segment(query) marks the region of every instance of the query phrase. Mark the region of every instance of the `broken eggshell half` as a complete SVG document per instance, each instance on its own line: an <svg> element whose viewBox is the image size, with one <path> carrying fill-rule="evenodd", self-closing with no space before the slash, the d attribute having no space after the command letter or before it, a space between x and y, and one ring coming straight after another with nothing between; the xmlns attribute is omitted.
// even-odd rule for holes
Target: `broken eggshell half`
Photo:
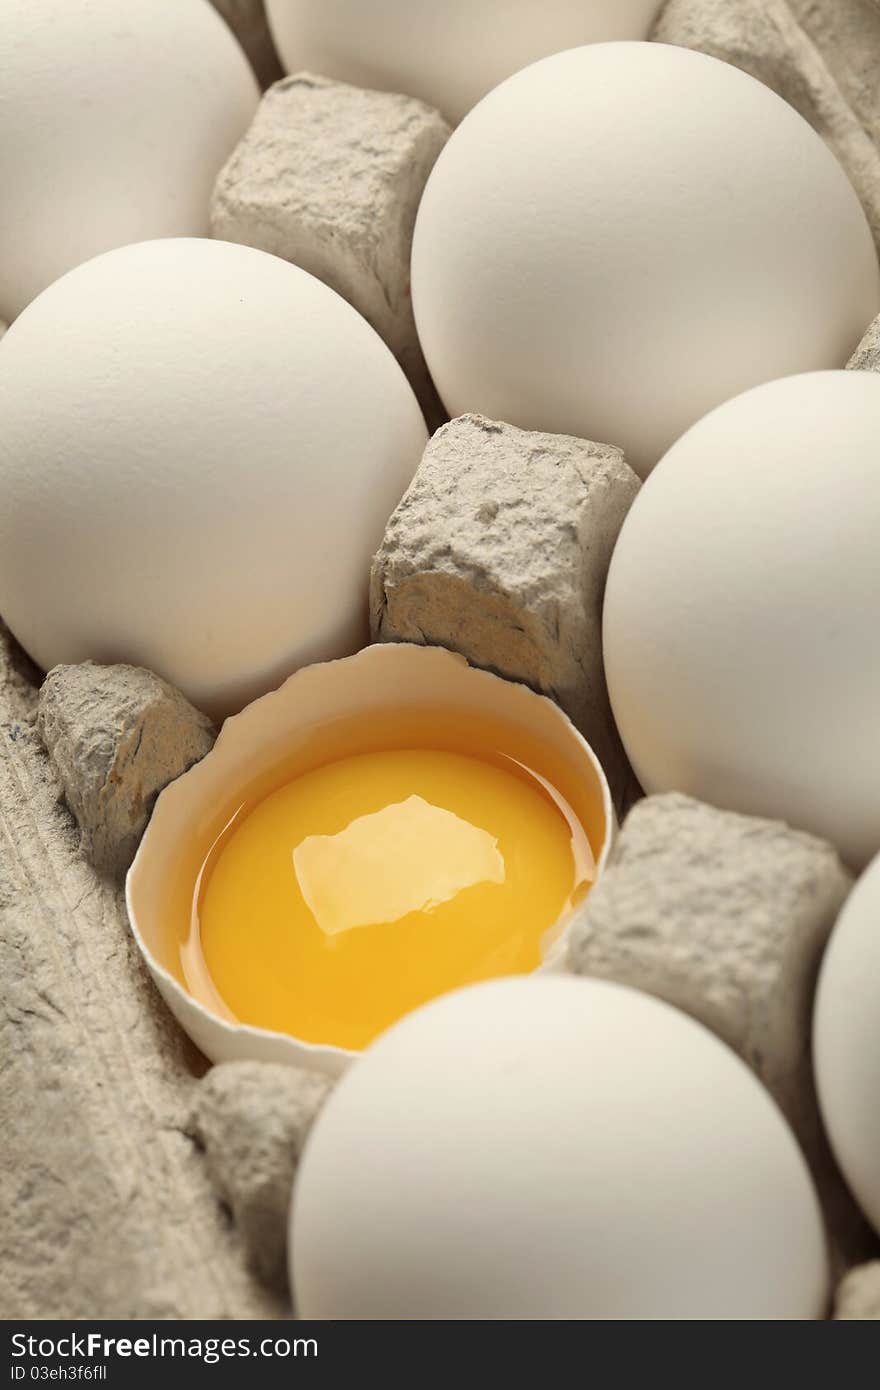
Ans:
<svg viewBox="0 0 880 1390"><path fill-rule="evenodd" d="M370 646L354 656L301 669L280 687L227 720L211 753L162 791L125 883L130 926L148 969L171 1012L202 1052L213 1062L252 1060L284 1062L338 1076L356 1054L343 1048L309 1043L288 1035L242 1024L199 1001L189 990L181 963L182 926L190 920L198 877L211 846L254 787L274 777L275 786L316 766L381 744L383 726L396 739L430 729L432 714L442 712L444 723L466 726L470 746L476 746L483 734L497 747L507 737L534 770L549 780L572 805L591 843L598 877L605 865L616 825L607 778L590 747L557 705L527 687L470 666L464 658L441 648L396 643Z"/></svg>

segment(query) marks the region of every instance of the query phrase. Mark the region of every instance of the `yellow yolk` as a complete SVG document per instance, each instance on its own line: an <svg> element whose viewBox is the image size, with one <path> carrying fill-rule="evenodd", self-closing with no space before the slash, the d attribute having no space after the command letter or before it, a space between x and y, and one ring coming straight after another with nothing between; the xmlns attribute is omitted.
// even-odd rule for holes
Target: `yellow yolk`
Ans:
<svg viewBox="0 0 880 1390"><path fill-rule="evenodd" d="M240 1022L287 1033L309 1042L359 1049L407 1011L444 992L488 977L532 971L540 963L542 938L587 888L595 870L588 840L570 809L546 782L510 758L487 760L447 751L397 749L350 756L307 773L238 812L205 863L194 909L195 935L181 953L189 986Z"/></svg>

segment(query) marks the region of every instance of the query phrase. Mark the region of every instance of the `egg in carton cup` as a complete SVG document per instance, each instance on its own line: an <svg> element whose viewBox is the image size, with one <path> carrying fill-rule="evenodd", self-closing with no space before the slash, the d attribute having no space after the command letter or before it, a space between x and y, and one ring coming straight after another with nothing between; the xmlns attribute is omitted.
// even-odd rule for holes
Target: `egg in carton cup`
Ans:
<svg viewBox="0 0 880 1390"><path fill-rule="evenodd" d="M605 867L616 825L604 771L586 741L553 700L480 669L442 648L380 643L347 658L305 668L225 722L213 751L162 792L125 883L128 916L137 945L165 1003L200 1050L214 1063L242 1059L284 1062L338 1076L374 1035L425 1000L472 980L539 969L550 948L558 949L574 908ZM303 825L336 831L302 836Z"/></svg>

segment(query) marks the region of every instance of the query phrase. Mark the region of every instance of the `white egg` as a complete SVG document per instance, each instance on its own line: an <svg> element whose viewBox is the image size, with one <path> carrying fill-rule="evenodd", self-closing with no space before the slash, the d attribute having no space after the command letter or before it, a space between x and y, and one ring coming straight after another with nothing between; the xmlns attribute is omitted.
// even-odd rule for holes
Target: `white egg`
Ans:
<svg viewBox="0 0 880 1390"><path fill-rule="evenodd" d="M491 982L445 996L410 1015L382 1036L341 1080L310 1134L294 1188L290 1258L297 1308L302 1317L327 1319L816 1318L823 1312L827 1274L822 1221L810 1177L793 1136L767 1093L739 1059L699 1024L656 999L606 982L548 975Z"/></svg>
<svg viewBox="0 0 880 1390"><path fill-rule="evenodd" d="M880 860L878 856L860 879L838 918L821 970L815 1007L813 1048L820 1103L824 1122L840 1167L865 1213L880 1235Z"/></svg>
<svg viewBox="0 0 880 1390"><path fill-rule="evenodd" d="M644 476L683 430L721 401L760 382L800 371L842 366L880 305L877 256L863 210L846 176L820 137L776 94L739 70L697 52L661 45L631 43L581 48L546 59L503 83L468 116L442 152L426 187L415 228L411 286L420 340L439 391L451 415L474 411L530 429L557 431L625 447L630 463Z"/></svg>
<svg viewBox="0 0 880 1390"><path fill-rule="evenodd" d="M365 639L369 564L387 520L419 462L427 434L413 393L395 359L367 322L327 286L284 261L247 247L207 240L167 239L118 249L73 270L38 297L7 331L0 353L0 613L39 666L84 660L125 661L154 668L212 714L234 710L308 661L345 654Z"/></svg>
<svg viewBox="0 0 880 1390"><path fill-rule="evenodd" d="M668 453L639 494L621 530L606 587L603 632L606 671L613 711L634 770L646 791L680 790L718 806L785 821L833 841L851 865L863 865L880 847L880 643L877 636L880 587L880 376L862 371L807 374L762 386L723 405L692 428Z"/></svg>
<svg viewBox="0 0 880 1390"><path fill-rule="evenodd" d="M211 191L218 171L253 119L259 93L247 60L225 23L207 0L2 0L0 7L0 193L0 318L11 319L42 289L74 265L113 247L151 237L207 234Z"/></svg>
<svg viewBox="0 0 880 1390"><path fill-rule="evenodd" d="M420 98L440 109L453 123L461 119L485 93L519 69L547 55L573 46L609 40L646 38L662 0L500 0L333 0L267 0L267 12L276 47L288 72L307 69L364 87L402 92Z"/></svg>

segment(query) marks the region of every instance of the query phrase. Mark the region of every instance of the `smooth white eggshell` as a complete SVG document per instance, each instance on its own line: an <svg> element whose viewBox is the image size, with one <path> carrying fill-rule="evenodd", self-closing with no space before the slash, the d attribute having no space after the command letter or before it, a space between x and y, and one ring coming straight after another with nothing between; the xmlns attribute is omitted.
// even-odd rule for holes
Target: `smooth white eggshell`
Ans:
<svg viewBox="0 0 880 1390"><path fill-rule="evenodd" d="M849 897L835 927L820 973L814 1020L814 1059L822 1115L835 1155L852 1190L873 1227L880 1233L880 856L874 860Z"/></svg>
<svg viewBox="0 0 880 1390"><path fill-rule="evenodd" d="M475 411L530 429L551 430L625 447L629 463L644 476L684 429L720 402L760 382L801 371L842 366L880 305L877 256L864 212L845 174L818 134L776 94L743 72L700 53L664 45L629 43L586 47L547 58L501 84L468 116L441 153L426 187L416 223L412 264L413 299L419 334L434 380L451 415Z"/></svg>
<svg viewBox="0 0 880 1390"><path fill-rule="evenodd" d="M152 237L208 234L210 196L216 174L252 120L260 94L248 63L233 35L208 0L3 0L0 11L0 317L11 319L48 284L75 265L113 247Z"/></svg>
<svg viewBox="0 0 880 1390"><path fill-rule="evenodd" d="M27 307L0 344L0 612L21 643L41 667L87 659L130 662L153 668L212 714L227 713L274 686L301 664L354 651L365 640L369 563L387 520L420 460L427 434L415 397L394 357L366 321L326 285L282 260L247 247L212 240L168 239L117 249L70 272Z"/></svg>
<svg viewBox="0 0 880 1390"><path fill-rule="evenodd" d="M877 635L880 586L880 375L829 371L763 385L718 408L689 431L668 453L637 497L620 533L608 575L603 628L605 663L613 712L634 769L646 791L680 790L721 807L783 820L833 841L850 865L861 866L880 848L880 642Z"/></svg>
<svg viewBox="0 0 880 1390"><path fill-rule="evenodd" d="M288 72L307 69L360 86L406 93L431 103L454 122L460 120L483 95L514 72L547 55L573 46L609 40L646 38L662 0L292 0L267 0L267 14L277 50Z"/></svg>
<svg viewBox="0 0 880 1390"><path fill-rule="evenodd" d="M795 1140L772 1100L741 1061L698 1023L652 997L602 981L548 976L490 982L446 996L416 1011L383 1035L345 1075L316 1122L299 1168L292 1210L290 1262L298 1311L305 1319L481 1319L816 1318L823 1312L827 1273L822 1221L809 1174Z"/></svg>

